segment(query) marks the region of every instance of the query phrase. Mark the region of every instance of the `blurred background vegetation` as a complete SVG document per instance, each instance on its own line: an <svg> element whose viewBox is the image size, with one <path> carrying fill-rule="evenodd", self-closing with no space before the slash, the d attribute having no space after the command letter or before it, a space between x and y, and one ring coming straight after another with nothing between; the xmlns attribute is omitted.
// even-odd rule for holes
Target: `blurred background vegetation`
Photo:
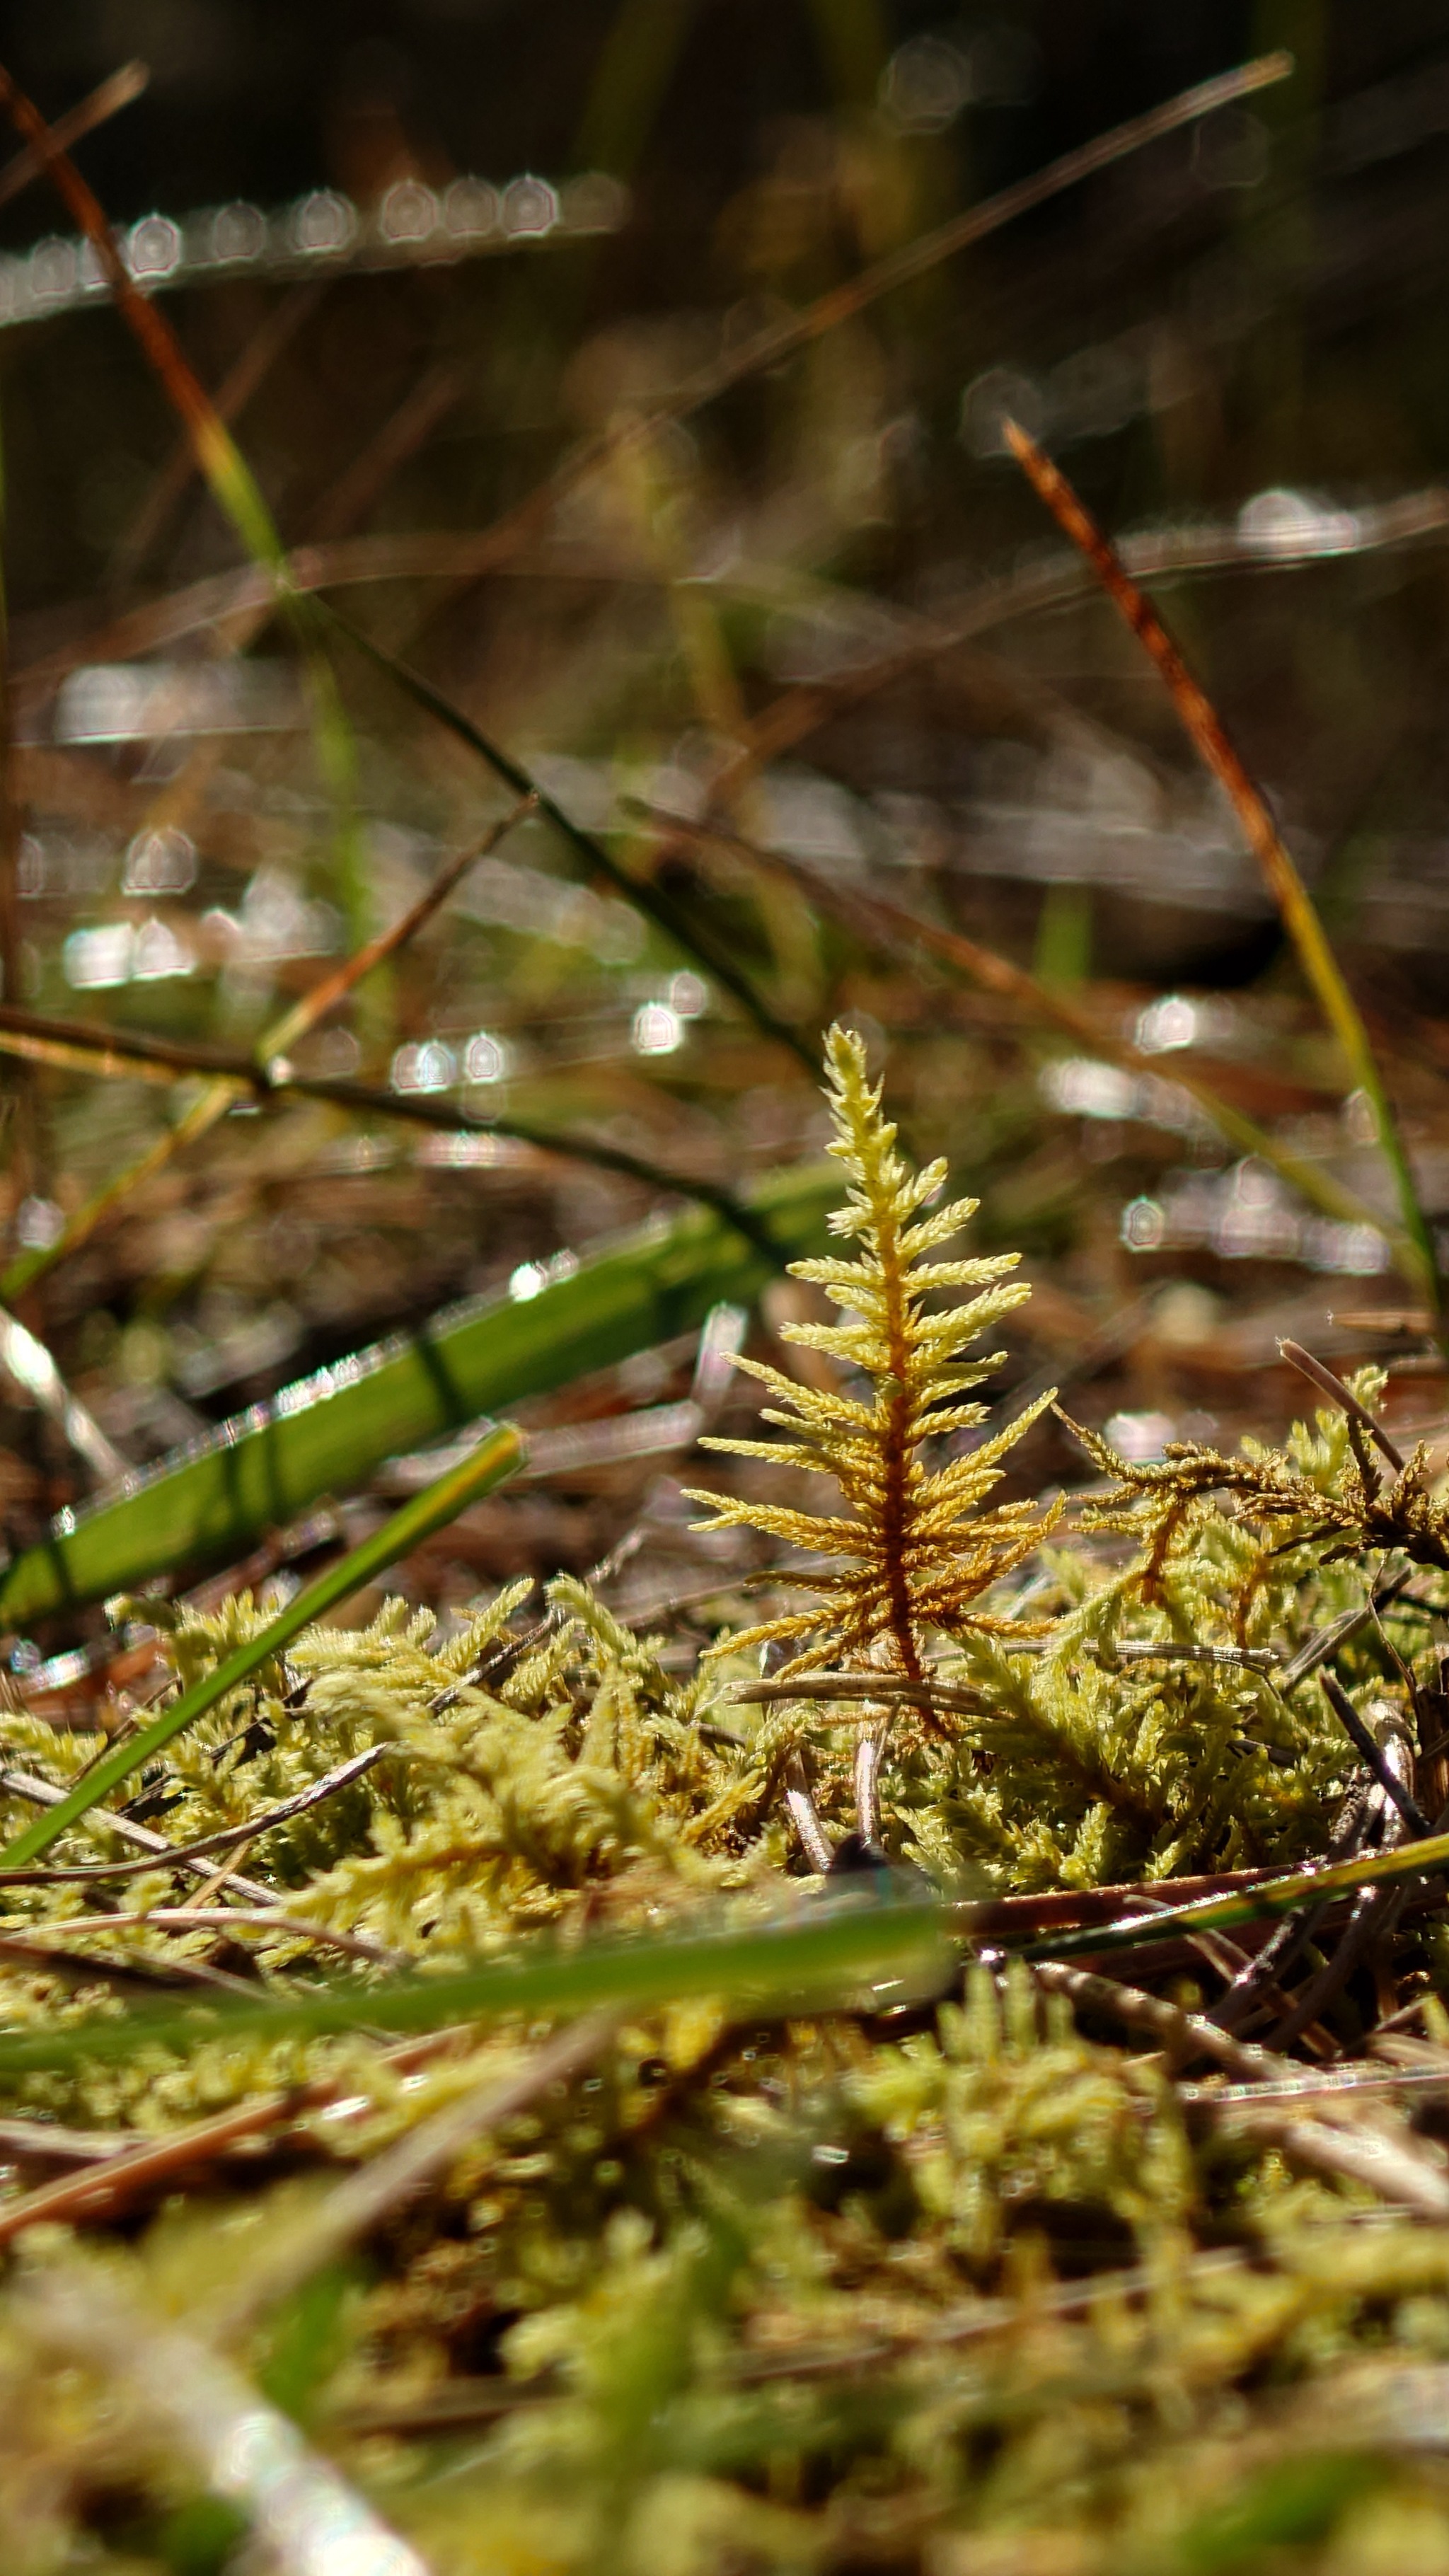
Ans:
<svg viewBox="0 0 1449 2576"><path fill-rule="evenodd" d="M1187 1067L1388 1226L1393 1202L1363 1103L1315 1012L1227 806L1194 762L1155 672L1058 537L1003 446L1006 411L1035 431L1136 563L1267 791L1346 963L1399 1108L1430 1220L1449 1222L1446 799L1449 10L1441 0L914 7L903 0L431 0L283 9L271 0L14 0L0 11L0 58L51 118L138 56L147 85L74 149L250 463L303 580L442 691L741 973L808 1051L837 1012L866 1032L915 1151L944 1153L983 1202L980 1245L1022 1247L1039 1290L1013 1339L1017 1387L1055 1380L1132 1455L1293 1411L1274 1336L1395 1363L1391 1419L1435 1432L1440 1363L1375 1224L1333 1218L1224 1138L1173 1077ZM0 1292L52 1353L99 1441L41 1401L18 1344L0 1405L0 1504L12 1548L93 1489L454 1297L514 1293L675 1197L650 1170L719 1189L819 1148L820 1104L804 1064L542 816L513 828L425 927L294 1049L300 1069L457 1108L454 1134L314 1100L242 1109L169 1151L202 1083L10 1064ZM42 182L0 206L0 379L9 665L6 996L48 1015L245 1050L511 806L485 764L345 638L329 642L347 721L320 727L315 682L184 454L173 415ZM1155 141L702 403L676 398L692 377L937 224L1191 84L1279 45L1293 77ZM677 1584L695 1556L676 1453L602 1449L468 1513L409 1579L444 1601L506 1571L592 1565L634 1524ZM1093 1015L1101 1054L908 950L887 953L824 896L857 889L987 944ZM669 1345L535 1410L608 1420L688 1393L694 1348ZM582 445L657 404L661 418L524 520L507 520ZM640 807L701 819L813 871L819 902L729 845L659 832ZM1083 1472L1049 1422L1020 1458L1031 1485ZM148 1167L91 1226L87 1202L147 1154ZM568 1134L569 1159L493 1129ZM1111 1060L1125 1038L1161 1073Z"/></svg>

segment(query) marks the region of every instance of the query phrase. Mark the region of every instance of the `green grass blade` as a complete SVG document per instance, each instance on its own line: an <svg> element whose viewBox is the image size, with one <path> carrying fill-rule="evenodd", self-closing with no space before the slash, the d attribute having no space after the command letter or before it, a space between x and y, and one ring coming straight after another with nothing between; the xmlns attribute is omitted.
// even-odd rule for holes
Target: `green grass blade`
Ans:
<svg viewBox="0 0 1449 2576"><path fill-rule="evenodd" d="M350 1356L138 1477L88 1510L61 1514L47 1540L19 1556L0 1576L0 1625L11 1630L189 1564L239 1557L264 1529L288 1522L325 1493L354 1489L383 1460L693 1328L717 1301L750 1303L775 1266L717 1212L693 1207L665 1226L646 1226L523 1302L505 1297L443 1315L419 1331ZM827 1247L826 1212L838 1199L838 1176L820 1165L774 1176L750 1195L751 1209L787 1259Z"/></svg>
<svg viewBox="0 0 1449 2576"><path fill-rule="evenodd" d="M749 1997L751 2012L799 2008L802 1997L827 2000L865 1979L946 1975L952 1953L950 1913L939 1901L851 1894L810 1902L791 1918L741 1929L724 1927L564 1947L549 1939L534 1940L523 1957L468 1965L459 1971L319 1988L185 2011L137 2012L0 2039L0 2082L41 2067L71 2065L82 2059L122 2059L155 2043L185 2049L216 2036L320 2036L358 2029L403 2033L504 2016L571 2016L608 2005L644 2010L698 1994Z"/></svg>
<svg viewBox="0 0 1449 2576"><path fill-rule="evenodd" d="M517 1470L527 1456L524 1438L510 1423L491 1427L468 1458L432 1482L369 1537L297 1594L269 1625L166 1706L149 1724L113 1746L58 1802L24 1828L0 1856L0 1861L13 1866L29 1863L51 1846L56 1838L285 1647L305 1628L371 1581Z"/></svg>
<svg viewBox="0 0 1449 2576"><path fill-rule="evenodd" d="M865 1897L812 1905L802 1919L744 1929L694 1931L672 1940L594 1942L571 1952L540 1940L523 1958L468 1966L454 1973L383 1981L169 2011L99 2016L92 2022L0 2038L0 2083L42 2068L71 2066L81 2059L121 2060L153 2041L182 2050L215 2036L322 2036L359 2027L401 2033L509 2014L569 2015L613 2004L643 2010L674 1999L701 1994L750 1995L752 2010L795 2009L801 1990L844 1983L875 1970L928 1978L947 1969L953 1943L970 1939L977 1922L990 1932L991 1903ZM1366 1886L1430 1873L1449 1864L1449 1833L1111 1925L1055 1933L1013 1951L1028 1962L1126 1950L1188 1931L1229 1927Z"/></svg>
<svg viewBox="0 0 1449 2576"><path fill-rule="evenodd" d="M1449 1864L1449 1831L1378 1852L1187 1903L1109 1924L1054 1934L1024 1946L1014 1953L1028 1960L1053 1960L1125 1950L1184 1933L1226 1928L1291 1911L1328 1897L1404 1878L1433 1875Z"/></svg>

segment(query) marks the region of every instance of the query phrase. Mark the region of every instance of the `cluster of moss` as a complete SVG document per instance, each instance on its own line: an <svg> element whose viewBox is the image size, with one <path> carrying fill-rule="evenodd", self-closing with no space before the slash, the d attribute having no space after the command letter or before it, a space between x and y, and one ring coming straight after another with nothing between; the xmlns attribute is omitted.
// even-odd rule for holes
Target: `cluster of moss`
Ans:
<svg viewBox="0 0 1449 2576"><path fill-rule="evenodd" d="M235 2339L238 2359L439 2573L773 2576L1107 2576L1449 2570L1449 2224L1409 2219L1369 2183L1310 2171L1285 2132L1218 2115L1207 2086L1014 1967L974 1962L952 1989L751 2023L695 1998L611 2026L585 2069L534 2094ZM458 1625L391 1604L365 1629L316 1628L170 1747L131 1805L175 1850L250 1825L243 1863L283 1918L235 1935L147 1921L197 1885L166 1858L120 1881L65 1875L133 1854L94 1811L6 1901L0 2025L75 2029L66 2063L0 2079L9 2114L163 2138L209 2111L311 2084L253 2169L216 2159L87 2240L139 2314L207 2335L257 2261L354 2167L547 2040L547 2026L469 2028L405 2074L368 2033L368 1991L399 1957L424 1973L549 1932L568 1945L611 1927L666 1943L686 1923L769 1907L812 1866L787 1825L792 1782L838 1842L855 1826L861 1724L883 1738L878 1827L888 1859L958 1891L1028 1895L1301 1860L1326 1849L1361 1759L1300 1651L1361 1604L1397 1549L1419 1562L1411 1586L1334 1648L1338 1682L1380 1730L1439 1704L1434 1620L1449 1606L1441 1512L1421 1458L1383 1487L1362 1445L1379 1386L1367 1373L1278 1452L1182 1450L1104 1491L1019 1574L1049 1515L981 1516L988 1475L934 1464L962 1335L931 1337L932 1293L894 1305L897 1345L929 1347L913 1393L887 1335L839 1400L794 1410L867 1521L889 1485L895 1534L818 1605L772 1623L820 1688L839 1657L884 1693L862 1720L801 1688L761 1704L733 1694L759 1671L751 1646L721 1634L687 1677L578 1582L512 1586ZM50 2348L30 2289L58 2247L40 2230L0 2307L0 2515L8 2570L242 2570L242 2524L83 2350ZM288 1993L329 1977L355 2002L343 2036L167 2045L86 2046L95 2015L133 2018L134 1983L220 1965ZM1418 2018L1380 2046L1382 2066L1449 2067L1439 1931L1422 1907L1377 1966ZM0 1719L0 1824L30 1813L15 1773L65 1788L101 1746L14 1712ZM175 1612L163 1652L184 1686L264 1620L244 1595L211 1616ZM1437 2174L1443 2116L1430 2092L1334 2114ZM1328 2007L1329 2036L1351 2052L1382 1999L1359 1979ZM1204 2001L1223 1965L1213 1953L1170 1984L1179 2005ZM272 1824L272 1812L365 1755L348 1783ZM922 1184L891 1171L885 1139L874 1179L918 1211ZM879 1101L857 1096L857 1180Z"/></svg>

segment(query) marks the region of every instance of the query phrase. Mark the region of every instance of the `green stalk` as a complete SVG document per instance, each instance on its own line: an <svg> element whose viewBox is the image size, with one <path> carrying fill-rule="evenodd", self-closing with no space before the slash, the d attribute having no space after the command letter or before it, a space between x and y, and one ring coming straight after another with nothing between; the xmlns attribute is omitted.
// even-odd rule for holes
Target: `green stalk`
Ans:
<svg viewBox="0 0 1449 2576"><path fill-rule="evenodd" d="M1053 1934L1026 1945L1012 1953L1028 1961L1061 1959L1126 1950L1183 1933L1229 1928L1317 1903L1321 1899L1405 1878L1431 1876L1449 1864L1449 1831L1379 1852L1179 1905L1106 1925ZM957 1909L957 1918L969 1929L970 1906Z"/></svg>
<svg viewBox="0 0 1449 2576"><path fill-rule="evenodd" d="M525 1956L470 1965L461 1971L330 1987L189 2011L98 2016L92 2022L0 2039L0 2082L35 2068L94 2058L123 2059L142 2046L193 2047L207 2038L317 2036L355 2031L417 2032L504 2016L569 2016L609 2006L647 2011L692 1995L748 1996L751 2011L795 2011L804 1998L839 2002L864 1980L929 1982L950 1972L950 1912L936 1900L888 1899L851 1894L807 1902L794 1917L758 1925L565 1946L548 1937L533 1940Z"/></svg>
<svg viewBox="0 0 1449 2576"><path fill-rule="evenodd" d="M521 1467L526 1454L523 1436L509 1423L490 1428L470 1457L426 1487L377 1531L301 1591L270 1624L162 1710L151 1723L119 1743L84 1773L64 1798L33 1821L0 1854L0 1862L14 1866L31 1862L80 1818L294 1640L304 1628L316 1622Z"/></svg>
<svg viewBox="0 0 1449 2576"><path fill-rule="evenodd" d="M802 1918L739 1930L706 1930L670 1940L596 1941L573 1951L539 1940L523 1958L469 1966L451 1974L416 1976L237 2003L226 2000L179 2012L108 2015L80 2025L0 2038L0 2081L86 2059L122 2060L143 2044L188 2049L211 2037L323 2036L359 2029L406 2033L506 2015L569 2015L612 2005L643 2010L696 1994L749 1995L753 2011L798 2010L801 1991L846 1984L872 1970L923 1985L948 1976L955 1944L990 1926L993 1904L870 1896L812 1903ZM1109 1925L1052 1934L1012 1951L1027 1962L1124 1951L1190 1931L1230 1927L1371 1885L1428 1874L1449 1865L1449 1832L1417 1842Z"/></svg>

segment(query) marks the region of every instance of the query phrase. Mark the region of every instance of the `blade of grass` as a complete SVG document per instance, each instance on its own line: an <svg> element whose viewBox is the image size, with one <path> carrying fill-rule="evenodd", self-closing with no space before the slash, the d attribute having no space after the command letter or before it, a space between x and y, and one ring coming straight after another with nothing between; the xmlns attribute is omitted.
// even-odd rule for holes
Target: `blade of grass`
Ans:
<svg viewBox="0 0 1449 2576"><path fill-rule="evenodd" d="M773 1262L714 1210L692 1208L665 1226L646 1226L523 1301L504 1296L442 1316L413 1334L355 1353L146 1471L88 1511L63 1514L48 1538L0 1571L0 1628L12 1631L65 1608L140 1584L195 1560L233 1561L268 1527L287 1523L325 1493L354 1489L384 1460L699 1326L717 1302L750 1303L780 1261L827 1248L826 1213L838 1197L838 1179L818 1165L775 1175L751 1193L750 1208L777 1248Z"/></svg>
<svg viewBox="0 0 1449 2576"><path fill-rule="evenodd" d="M1195 678L1157 614L1065 477L1017 423L1007 420L1004 433L1033 488L1090 565L1104 590L1156 665L1184 727L1204 763L1229 796L1245 838L1266 879L1310 987L1339 1042L1352 1079L1370 1103L1399 1204L1403 1231L1398 1257L1409 1283L1429 1298L1442 1340L1445 1328L1443 1288L1433 1234L1423 1212L1413 1173L1364 1023L1308 891L1266 804L1210 699Z"/></svg>
<svg viewBox="0 0 1449 2576"><path fill-rule="evenodd" d="M1013 1954L1031 1960L1117 1952L1184 1933L1223 1929L1263 1919L1339 1895L1404 1879L1431 1878L1449 1863L1449 1831L1378 1851L1175 1907L1167 1906L1104 1925L1051 1935L1013 1950Z"/></svg>
<svg viewBox="0 0 1449 2576"><path fill-rule="evenodd" d="M1159 1082L1167 1078L1193 1098L1228 1141L1242 1153L1259 1157L1330 1219L1379 1231L1406 1258L1408 1246L1385 1228L1370 1206L1327 1174L1294 1153L1220 1095L1178 1057L1165 1078L1161 1058L1147 1056L1099 1022L1061 987L1045 985L997 952L833 877L826 879L792 854L764 848L716 824L700 824L626 799L664 835L702 846L713 843L754 865L783 874L869 944L899 956L922 950L1040 1023L1056 1027L1123 1069Z"/></svg>
<svg viewBox="0 0 1449 2576"><path fill-rule="evenodd" d="M435 1480L373 1534L299 1592L271 1623L162 1709L157 1716L95 1761L59 1802L31 1821L0 1855L5 1866L19 1866L35 1860L65 1831L288 1645L303 1629L317 1621L518 1470L527 1454L523 1436L510 1424L501 1424L488 1430L469 1459Z"/></svg>
<svg viewBox="0 0 1449 2576"><path fill-rule="evenodd" d="M123 2059L145 2044L191 2048L206 2039L248 2032L321 2035L357 2029L410 2032L505 2016L575 2015L613 2006L642 2010L697 1995L749 1995L751 2011L795 2011L802 1996L827 1997L869 1978L948 1969L954 1912L938 1900L850 1894L816 1900L781 1922L680 1932L670 1939L591 1940L568 1948L539 1938L520 1957L471 1965L455 1973L313 1989L295 1995L211 2004L201 2013L134 2013L0 2038L0 2081L43 2066L70 2065L87 2058Z"/></svg>
<svg viewBox="0 0 1449 2576"><path fill-rule="evenodd" d="M764 1033L788 1049L815 1078L819 1052L771 1011L725 948L655 885L632 877L596 837L574 822L550 794L433 685L380 646L334 608L324 603L326 617L420 706L473 751L520 796L528 796L591 869L604 876L634 909L643 913L679 947L730 992Z"/></svg>

